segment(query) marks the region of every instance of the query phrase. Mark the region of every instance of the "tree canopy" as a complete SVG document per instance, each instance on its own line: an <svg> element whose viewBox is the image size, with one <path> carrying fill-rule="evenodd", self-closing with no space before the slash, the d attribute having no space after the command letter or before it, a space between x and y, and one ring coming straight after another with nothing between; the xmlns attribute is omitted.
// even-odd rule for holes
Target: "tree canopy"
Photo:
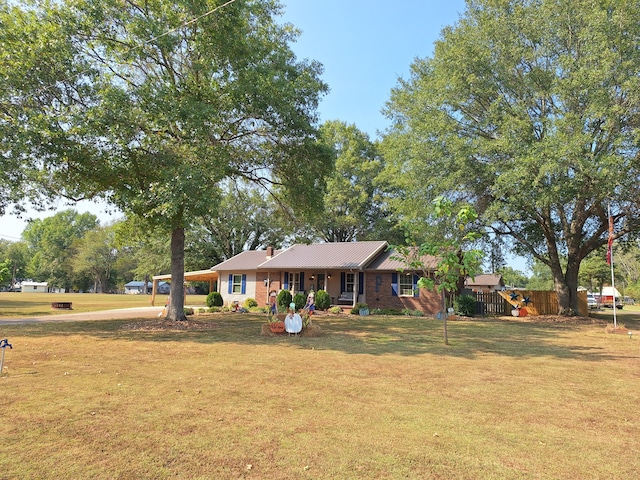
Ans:
<svg viewBox="0 0 640 480"><path fill-rule="evenodd" d="M393 123L383 141L390 172L406 192L406 199L431 199L442 194L471 201L492 233L509 238L516 253L533 257L551 269L562 313L577 313L577 286L580 261L607 242L607 205L611 205L617 238L640 229L640 158L639 154L640 98L640 51L636 40L640 37L640 5L637 1L595 2L588 0L468 0L466 9L456 25L444 29L431 57L414 61L409 79L399 81L385 110ZM397 211L408 216L417 215L410 202L398 202Z"/></svg>
<svg viewBox="0 0 640 480"><path fill-rule="evenodd" d="M216 203L218 185L227 178L241 178L269 189L299 212L310 212L321 206L325 175L333 167L330 153L317 139L315 109L327 87L319 78L322 68L317 62L296 59L288 45L299 34L293 26L274 21L282 7L274 0L121 2L117 0L82 0L36 4L0 5L0 22L13 27L13 32L1 31L11 53L11 64L0 73L9 78L9 86L2 91L5 107L1 125L21 131L19 140L3 143L2 155L34 174L48 196L61 195L71 198L102 196L121 210L171 234L171 266L173 298L168 314L171 319L182 319L185 229L198 217L210 215Z"/></svg>
<svg viewBox="0 0 640 480"><path fill-rule="evenodd" d="M22 235L28 247L29 257L27 267L27 277L49 282L49 286L63 288L68 291L74 287L72 258L75 254L76 242L82 239L86 233L94 229L98 226L97 216L89 213L80 213L69 209L57 213L49 218L32 220L25 229Z"/></svg>
<svg viewBox="0 0 640 480"><path fill-rule="evenodd" d="M324 212L314 224L314 233L325 242L348 242L358 240L393 240L393 225L386 212L382 189L378 185L377 178L385 165L377 144L371 141L368 135L360 130L353 124L349 125L342 121L334 120L325 122L320 129L321 138L327 145L332 147L336 154L335 169L327 179L327 189L324 201Z"/></svg>

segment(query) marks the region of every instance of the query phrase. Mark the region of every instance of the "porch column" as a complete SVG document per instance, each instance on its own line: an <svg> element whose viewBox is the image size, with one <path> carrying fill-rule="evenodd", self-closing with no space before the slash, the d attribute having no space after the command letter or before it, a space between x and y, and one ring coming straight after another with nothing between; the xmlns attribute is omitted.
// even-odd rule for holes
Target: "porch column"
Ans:
<svg viewBox="0 0 640 480"><path fill-rule="evenodd" d="M354 309L357 302L358 304L359 280L359 272L355 272L354 275L354 285L353 298L353 302L352 306Z"/></svg>
<svg viewBox="0 0 640 480"><path fill-rule="evenodd" d="M158 283L158 279L155 279L154 277L152 284L152 290L151 305L154 306L155 306L155 300L157 289Z"/></svg>

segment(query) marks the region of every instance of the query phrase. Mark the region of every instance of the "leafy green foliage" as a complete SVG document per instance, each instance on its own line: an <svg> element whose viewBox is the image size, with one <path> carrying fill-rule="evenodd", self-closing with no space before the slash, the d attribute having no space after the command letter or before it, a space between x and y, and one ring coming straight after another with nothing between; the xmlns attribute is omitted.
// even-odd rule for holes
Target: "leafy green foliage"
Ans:
<svg viewBox="0 0 640 480"><path fill-rule="evenodd" d="M5 281L5 286L8 287L22 280L26 279L27 267L29 257L28 248L26 242L22 241L13 242L0 239L0 257L8 260L9 264L7 265L10 270L11 275Z"/></svg>
<svg viewBox="0 0 640 480"><path fill-rule="evenodd" d="M454 301L454 305L455 313L462 316L473 317L475 313L475 307L476 301L474 296L470 295L461 295L456 297Z"/></svg>
<svg viewBox="0 0 640 480"><path fill-rule="evenodd" d="M350 313L354 315L359 315L361 310L368 310L368 306L366 303L362 303L358 302L351 310Z"/></svg>
<svg viewBox="0 0 640 480"><path fill-rule="evenodd" d="M322 310L326 310L330 307L331 299L329 293L324 290L319 290L315 295L315 305L317 309Z"/></svg>
<svg viewBox="0 0 640 480"><path fill-rule="evenodd" d="M6 284L4 283L11 279L11 272L10 268L11 262L7 259L6 261L2 262L0 262L0 284Z"/></svg>
<svg viewBox="0 0 640 480"><path fill-rule="evenodd" d="M207 295L206 300L206 305L209 307L222 307L224 303L222 295L218 292L211 292Z"/></svg>
<svg viewBox="0 0 640 480"><path fill-rule="evenodd" d="M244 249L252 250L263 249L269 246L278 246L282 244L289 228L284 226L278 204L257 188L245 182L229 182L222 184L217 197L212 202L211 214L197 219L186 234L185 257L187 269L198 270L208 268L241 253Z"/></svg>
<svg viewBox="0 0 640 480"><path fill-rule="evenodd" d="M280 6L270 0L221 4L213 0L194 2L185 0L150 2L143 7L117 0L85 0L74 2L0 4L0 25L11 25L11 32L3 27L1 40L8 64L0 67L3 80L0 97L3 108L1 152L3 160L18 172L28 172L48 196L101 196L148 227L155 227L171 240L172 303L167 316L175 321L182 318L185 229L198 218L215 216L220 183L228 179L243 179L268 189L295 213L310 215L321 210L325 176L333 166L330 150L317 140L315 110L327 87L319 78L322 68L316 61L298 61L288 45L299 33L290 25L277 23Z"/></svg>
<svg viewBox="0 0 640 480"><path fill-rule="evenodd" d="M393 227L384 209L382 191L376 180L384 165L384 160L378 150L378 146L364 133L355 126L339 121L329 121L320 126L320 139L331 147L335 153L335 170L328 178L323 213L312 226L318 235L326 242L347 242L357 240L392 240Z"/></svg>
<svg viewBox="0 0 640 480"><path fill-rule="evenodd" d="M304 294L300 293L296 293L293 297L292 302L296 304L295 305L296 310L301 310L299 309L305 308L304 307L306 303L306 297Z"/></svg>
<svg viewBox="0 0 640 480"><path fill-rule="evenodd" d="M115 232L113 227L104 227L96 226L94 229L88 230L82 238L76 242L75 246L76 252L71 261L75 276L86 276L95 288L95 292L104 293L115 290L115 266L118 255L118 251L115 247Z"/></svg>
<svg viewBox="0 0 640 480"><path fill-rule="evenodd" d="M500 268L495 271L498 274L502 275L503 280L506 286L507 285L523 288L528 286L529 278L522 271L505 266Z"/></svg>
<svg viewBox="0 0 640 480"><path fill-rule="evenodd" d="M23 232L22 236L27 245L30 258L27 268L27 275L36 281L48 281L50 286L60 287L69 290L75 286L75 282L72 259L78 248L78 243L87 233L98 225L96 216L89 213L80 214L73 210L64 210L44 219L36 219L30 222Z"/></svg>
<svg viewBox="0 0 640 480"><path fill-rule="evenodd" d="M277 296L277 303L279 311L286 311L289 307L290 303L292 303L292 296L290 291L286 290L281 290ZM303 304L304 306L304 301Z"/></svg>
<svg viewBox="0 0 640 480"><path fill-rule="evenodd" d="M258 306L258 302L253 298L248 298L244 301L243 305L246 309L250 309Z"/></svg>
<svg viewBox="0 0 640 480"><path fill-rule="evenodd" d="M442 294L443 302L442 312L446 311L446 296L451 297L452 293L460 291L467 276L474 277L480 270L482 264L483 252L468 247L481 237L480 233L475 230L478 216L473 207L467 204L456 204L452 200L438 196L431 206L431 218L436 230L442 233L438 236L431 235L430 240L418 246L396 246L397 253L394 257L404 262L407 268L411 270L421 270L423 274L418 281L418 287L437 291ZM429 257L435 258L436 265L432 271L426 265L424 260ZM446 315L444 315L444 342L448 345L448 339Z"/></svg>
<svg viewBox="0 0 640 480"><path fill-rule="evenodd" d="M577 309L577 279L581 260L607 243L607 205L611 202L616 238L640 230L640 160L638 139L640 95L640 60L636 40L640 34L640 4L631 0L603 3L582 0L523 2L480 0L467 3L466 11L455 26L444 29L432 57L414 61L410 77L393 90L386 112L394 125L384 140L384 151L389 165L385 178L405 193L393 207L418 229L423 217L418 205L442 195L471 202L495 235L510 239L516 252L548 265L560 300L560 312L569 314Z"/></svg>

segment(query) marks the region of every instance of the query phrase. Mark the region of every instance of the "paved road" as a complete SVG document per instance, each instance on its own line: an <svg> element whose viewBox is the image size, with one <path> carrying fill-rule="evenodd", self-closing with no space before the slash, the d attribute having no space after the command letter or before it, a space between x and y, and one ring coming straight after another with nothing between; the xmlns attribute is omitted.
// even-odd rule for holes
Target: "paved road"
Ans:
<svg viewBox="0 0 640 480"><path fill-rule="evenodd" d="M161 306L157 307L142 307L110 310L91 312L75 313L55 314L43 316L14 318L4 318L0 317L0 325L15 324L26 324L46 322L54 322L75 321L98 320L137 318L150 318L158 316L162 311L164 307Z"/></svg>

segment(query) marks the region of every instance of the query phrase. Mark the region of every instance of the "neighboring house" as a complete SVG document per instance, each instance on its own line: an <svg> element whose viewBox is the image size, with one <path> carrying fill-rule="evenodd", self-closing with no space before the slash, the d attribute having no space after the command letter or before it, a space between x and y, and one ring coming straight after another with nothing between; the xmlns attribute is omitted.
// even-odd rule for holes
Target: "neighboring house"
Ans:
<svg viewBox="0 0 640 480"><path fill-rule="evenodd" d="M21 285L21 293L48 293L49 289L48 288L48 282L38 282L24 281Z"/></svg>
<svg viewBox="0 0 640 480"><path fill-rule="evenodd" d="M505 286L502 276L498 274L480 274L473 278L469 277L465 280L465 287L474 292L488 292L504 290Z"/></svg>
<svg viewBox="0 0 640 480"><path fill-rule="evenodd" d="M124 285L125 289L125 294L140 294L145 293L145 282L141 281L131 281ZM151 291L152 283L148 281L147 286L147 292Z"/></svg>
<svg viewBox="0 0 640 480"><path fill-rule="evenodd" d="M366 303L370 309L405 309L418 310L428 313L435 313L441 309L441 298L436 292L417 288L418 272L401 271L404 266L401 261L393 259L394 252L389 250L386 241L366 241L338 243L297 244L280 251L269 248L265 250L245 251L211 268L210 275L217 280L217 290L221 293L226 304L237 302L241 304L248 298L254 298L261 304L268 304L269 293L287 289L292 293L327 290L333 305L353 306L357 303ZM203 271L185 273L185 279L203 279ZM435 258L426 256L423 260L428 269L435 268Z"/></svg>
<svg viewBox="0 0 640 480"><path fill-rule="evenodd" d="M145 293L143 281L132 281L124 285L126 294L140 294ZM170 284L166 282L159 282L157 286L156 292L160 294L169 294L170 290ZM148 282L147 287L147 292L151 292L153 286L152 282Z"/></svg>

